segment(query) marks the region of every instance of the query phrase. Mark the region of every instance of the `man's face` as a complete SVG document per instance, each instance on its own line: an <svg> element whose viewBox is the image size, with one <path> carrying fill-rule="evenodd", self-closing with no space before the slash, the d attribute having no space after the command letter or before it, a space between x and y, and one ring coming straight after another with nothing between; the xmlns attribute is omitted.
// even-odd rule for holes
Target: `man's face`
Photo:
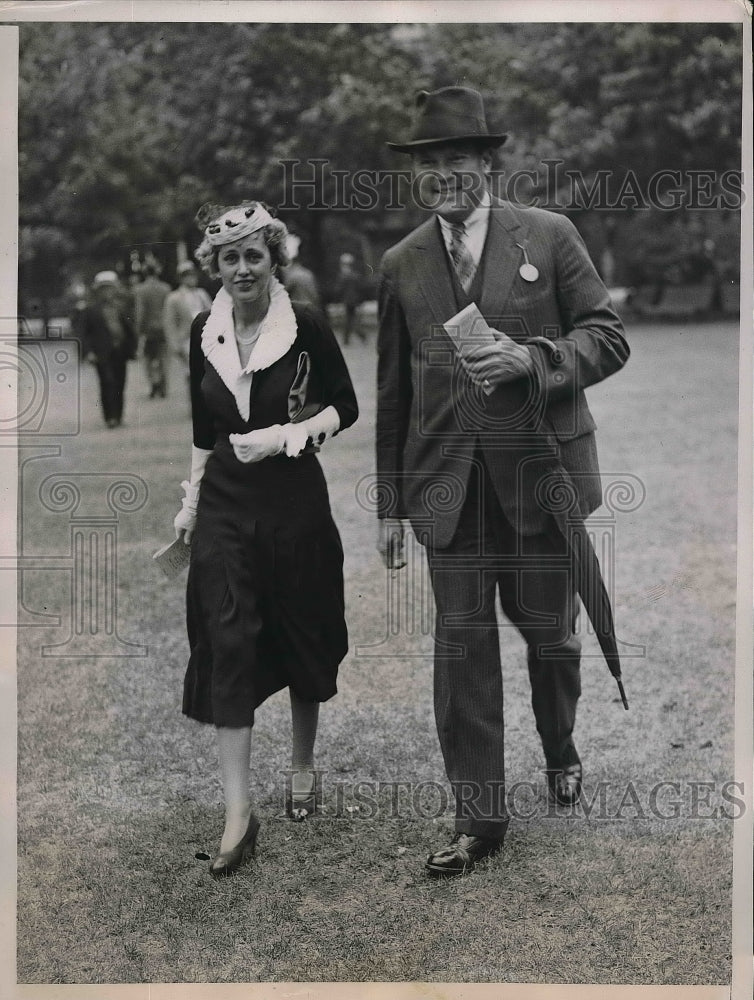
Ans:
<svg viewBox="0 0 754 1000"><path fill-rule="evenodd" d="M451 223L465 220L479 204L485 191L491 169L491 155L489 151L480 149L472 144L451 143L427 148L414 153L412 163L416 195L421 207L431 210Z"/></svg>

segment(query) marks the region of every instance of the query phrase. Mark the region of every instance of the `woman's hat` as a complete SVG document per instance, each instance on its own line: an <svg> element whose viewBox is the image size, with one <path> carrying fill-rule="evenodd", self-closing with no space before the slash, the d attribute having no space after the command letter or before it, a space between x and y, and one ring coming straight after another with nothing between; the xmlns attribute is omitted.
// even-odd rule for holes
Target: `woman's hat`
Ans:
<svg viewBox="0 0 754 1000"><path fill-rule="evenodd" d="M387 143L389 148L403 152L413 152L422 148L454 142L475 142L482 146L496 147L502 145L508 137L506 133L489 133L487 125L482 95L478 91L464 87L446 87L432 92L420 91L416 98L417 115L412 138L404 143Z"/></svg>

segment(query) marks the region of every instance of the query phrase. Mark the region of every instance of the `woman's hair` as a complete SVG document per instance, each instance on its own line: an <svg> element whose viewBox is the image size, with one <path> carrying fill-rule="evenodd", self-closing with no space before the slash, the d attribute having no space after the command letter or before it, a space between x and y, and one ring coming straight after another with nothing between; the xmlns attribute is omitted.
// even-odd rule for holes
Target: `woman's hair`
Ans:
<svg viewBox="0 0 754 1000"><path fill-rule="evenodd" d="M272 222L266 225L262 230L273 265L286 266L290 261L289 255L286 249L287 228L281 220L274 218ZM209 224L234 208L255 208L260 205L272 214L272 210L263 202L244 200L237 205L223 206L209 203L202 205L194 219L202 234ZM200 266L211 278L218 278L218 254L222 247L211 245L206 236L193 255Z"/></svg>

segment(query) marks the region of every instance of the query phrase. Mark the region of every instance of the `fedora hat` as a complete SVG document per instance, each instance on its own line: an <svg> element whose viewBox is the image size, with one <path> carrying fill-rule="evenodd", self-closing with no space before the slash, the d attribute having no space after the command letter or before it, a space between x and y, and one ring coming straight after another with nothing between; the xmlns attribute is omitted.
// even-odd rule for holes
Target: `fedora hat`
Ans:
<svg viewBox="0 0 754 1000"><path fill-rule="evenodd" d="M487 125L482 95L478 91L464 87L446 87L432 92L420 91L416 98L417 115L412 138L404 143L386 142L389 148L402 152L413 152L430 146L463 141L494 147L502 145L508 137L506 133L489 133Z"/></svg>

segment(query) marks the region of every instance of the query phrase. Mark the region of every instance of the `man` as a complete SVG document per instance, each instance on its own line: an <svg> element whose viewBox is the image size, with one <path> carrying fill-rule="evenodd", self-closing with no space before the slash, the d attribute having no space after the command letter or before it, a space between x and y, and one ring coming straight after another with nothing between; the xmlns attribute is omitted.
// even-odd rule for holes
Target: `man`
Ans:
<svg viewBox="0 0 754 1000"><path fill-rule="evenodd" d="M168 294L165 300L162 321L168 351L171 357L178 359L184 375L184 382L188 383L188 365L191 325L196 315L211 308L211 301L207 292L199 286L197 267L189 260L184 260L177 267L179 286Z"/></svg>
<svg viewBox="0 0 754 1000"><path fill-rule="evenodd" d="M321 300L315 276L312 271L302 265L298 257L301 240L299 236L289 232L286 241L286 248L290 263L281 269L280 278L292 301L307 303L321 310Z"/></svg>
<svg viewBox="0 0 754 1000"><path fill-rule="evenodd" d="M566 218L538 209L521 209L490 195L492 152L507 136L488 132L481 94L467 88L453 87L418 95L416 128L410 142L387 144L412 156L414 190L435 215L385 254L380 271L376 462L382 497L379 546L388 567L402 567L405 518L426 548L436 607L434 698L438 735L456 803L455 837L426 861L429 875L459 875L501 847L508 822L504 793L503 698L495 599L526 642L534 713L546 760L549 793L560 805L574 805L581 793L582 767L572 736L580 687L580 644L574 632L579 592L588 608L612 670L619 676L610 608L582 519L602 502L593 421L582 390L621 369L630 354L617 315L574 227ZM442 326L472 302L484 317L469 342L457 349L461 320Z"/></svg>
<svg viewBox="0 0 754 1000"><path fill-rule="evenodd" d="M115 271L107 270L95 274L92 287L92 302L80 311L75 329L81 337L83 356L96 367L99 382L102 411L107 427L111 429L121 427L127 369L127 362L136 356L136 337L129 317L120 305L119 281Z"/></svg>
<svg viewBox="0 0 754 1000"><path fill-rule="evenodd" d="M166 338L163 326L163 311L166 299L170 292L170 286L158 278L159 266L155 261L148 261L143 268L145 276L144 281L135 288L136 335L143 344L146 373L150 386L150 399L157 397L165 398L167 393L166 348Z"/></svg>
<svg viewBox="0 0 754 1000"><path fill-rule="evenodd" d="M366 336L357 310L364 298L362 278L355 268L355 258L353 254L346 252L339 257L339 269L334 288L335 300L343 305L344 309L343 344L347 346L352 334L356 334L362 341L366 343Z"/></svg>

